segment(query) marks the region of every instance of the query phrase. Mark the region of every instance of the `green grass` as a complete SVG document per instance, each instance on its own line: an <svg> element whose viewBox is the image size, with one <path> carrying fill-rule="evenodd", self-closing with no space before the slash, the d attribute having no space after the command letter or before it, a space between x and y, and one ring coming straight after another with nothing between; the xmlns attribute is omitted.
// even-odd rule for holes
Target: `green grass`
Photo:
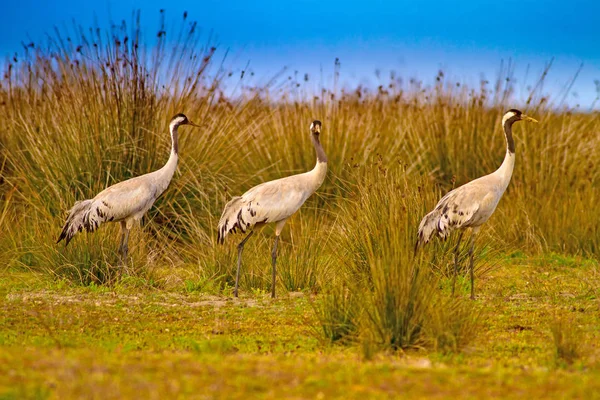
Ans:
<svg viewBox="0 0 600 400"><path fill-rule="evenodd" d="M589 398L600 389L600 312L600 265L584 258L578 264L545 266L537 259L510 261L481 280L479 299L474 306L480 316L476 336L462 352L441 352L422 348L366 354L363 343L332 345L321 334L313 306L327 300L323 295L292 294L273 300L263 293L246 293L238 300L186 290L168 290L122 284L110 289L95 286L85 287L48 279L45 275L10 271L0 276L0 397L5 398L68 398L101 396L105 398L174 397L225 398L259 397L335 398L440 397L512 397L515 393L536 398ZM558 316L576 327L577 353L567 362L557 355L565 348L553 338ZM542 281L548 283L541 292Z"/></svg>

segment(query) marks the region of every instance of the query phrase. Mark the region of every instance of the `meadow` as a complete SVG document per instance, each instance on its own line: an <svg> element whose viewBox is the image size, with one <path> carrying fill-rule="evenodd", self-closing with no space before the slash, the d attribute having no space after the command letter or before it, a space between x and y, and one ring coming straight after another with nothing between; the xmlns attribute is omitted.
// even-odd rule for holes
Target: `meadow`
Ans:
<svg viewBox="0 0 600 400"><path fill-rule="evenodd" d="M104 29L75 27L49 35L47 44L29 43L7 62L0 88L0 399L44 398L280 398L497 397L592 398L600 396L600 207L600 113L568 109L543 91L546 70L524 99L518 99L510 67L500 69L496 80L473 87L447 79L442 70L431 84L393 75L380 78L380 88L340 89L341 64L335 60L332 86L315 88L316 77L286 74L263 86L250 85L245 71L230 72L212 44L186 16L178 27L161 29L150 47L137 21ZM464 247L456 297L449 293L455 235L445 242L434 241L416 257L412 256L419 221L446 191L496 169L504 157L505 145L500 123L503 113L519 101L523 110L541 123L515 125L516 168L507 192L476 242L476 301L470 301ZM269 299L273 227L262 229L245 247L239 299L232 298L239 235L217 246L216 226L225 202L260 182L308 170L316 163L308 126L316 118L323 122L321 140L329 159L327 181L286 225L279 246L277 299ZM110 184L160 168L169 156L168 120L181 111L203 127L180 129L180 163L172 183L130 238L130 257L125 268L118 267L118 225L106 224L94 234L79 234L68 247L55 244L67 211L75 201L92 197Z"/></svg>

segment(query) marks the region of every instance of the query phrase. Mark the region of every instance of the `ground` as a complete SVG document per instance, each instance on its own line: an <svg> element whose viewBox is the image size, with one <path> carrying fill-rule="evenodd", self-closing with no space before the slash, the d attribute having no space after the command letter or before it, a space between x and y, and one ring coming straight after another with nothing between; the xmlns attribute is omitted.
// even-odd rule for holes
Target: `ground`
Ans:
<svg viewBox="0 0 600 400"><path fill-rule="evenodd" d="M480 320L477 339L460 353L445 354L419 349L404 352L371 354L359 345L332 345L322 340L313 308L320 296L307 293L288 293L272 301L265 292L243 293L239 299L182 290L163 290L130 284L111 288L75 286L28 272L9 270L0 274L0 399L45 398L228 398L458 398L518 397L541 398L600 398L600 270L597 261L551 255L531 258L510 258L479 279L476 309ZM462 296L468 297L468 287L463 284ZM553 330L564 335L562 341L552 334Z"/></svg>

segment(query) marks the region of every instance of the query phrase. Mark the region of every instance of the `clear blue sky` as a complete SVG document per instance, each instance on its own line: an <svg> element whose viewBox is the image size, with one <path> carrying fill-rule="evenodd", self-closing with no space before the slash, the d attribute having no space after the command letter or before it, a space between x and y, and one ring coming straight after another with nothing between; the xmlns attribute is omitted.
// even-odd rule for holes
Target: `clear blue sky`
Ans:
<svg viewBox="0 0 600 400"><path fill-rule="evenodd" d="M230 0L214 1L103 0L92 2L65 0L46 1L38 0L5 0L0 15L0 55L21 50L20 41L39 41L56 26L69 25L73 19L84 26L93 25L95 17L101 26L107 26L109 20L129 20L132 10L141 8L143 24L152 32L157 26L159 9L165 8L168 21L178 21L184 10L206 30L212 29L218 38L219 48L230 48L241 66L248 61L259 77L268 78L285 66L313 76L318 75L321 68L326 82L331 75L334 58L339 57L342 63L342 81L351 84L362 82L376 83L374 70L396 70L406 78L415 77L429 81L441 67L452 78L477 84L482 73L493 79L502 59L512 59L516 64L516 76L523 83L526 67L530 66L529 77L538 75L546 61L555 58L546 89L557 94L582 63L584 67L573 89L568 102L589 107L596 96L594 80L600 80L600 0L545 1L484 0L442 1L311 1L247 1Z"/></svg>

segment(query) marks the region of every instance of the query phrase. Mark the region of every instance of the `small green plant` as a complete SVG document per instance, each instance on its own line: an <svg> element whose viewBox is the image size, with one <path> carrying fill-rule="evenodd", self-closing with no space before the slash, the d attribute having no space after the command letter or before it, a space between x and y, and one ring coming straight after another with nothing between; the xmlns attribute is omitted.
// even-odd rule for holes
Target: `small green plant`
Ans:
<svg viewBox="0 0 600 400"><path fill-rule="evenodd" d="M230 283L226 282L224 284L221 292L224 296L229 297L233 297L234 290L234 286L229 284Z"/></svg>
<svg viewBox="0 0 600 400"><path fill-rule="evenodd" d="M251 289L253 296L258 297L264 297L268 292L267 290L260 288L253 288Z"/></svg>
<svg viewBox="0 0 600 400"><path fill-rule="evenodd" d="M191 279L185 280L185 291L188 293L200 293L219 294L220 290L219 283L220 285L221 280L216 277L208 277L202 276L197 279Z"/></svg>

